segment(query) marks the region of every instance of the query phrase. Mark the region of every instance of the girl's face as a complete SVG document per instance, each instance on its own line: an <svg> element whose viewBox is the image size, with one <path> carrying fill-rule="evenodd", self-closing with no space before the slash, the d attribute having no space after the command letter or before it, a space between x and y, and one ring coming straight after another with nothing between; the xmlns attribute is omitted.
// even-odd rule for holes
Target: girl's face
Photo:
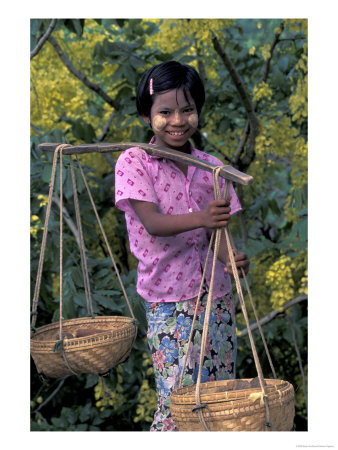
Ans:
<svg viewBox="0 0 338 450"><path fill-rule="evenodd" d="M144 118L145 121L151 124L156 137L156 144L160 145L180 151L186 151L186 143L196 130L198 125L198 116L195 103L189 92L186 99L182 89L178 90L174 89L161 94L155 94L154 101L151 110L150 118Z"/></svg>

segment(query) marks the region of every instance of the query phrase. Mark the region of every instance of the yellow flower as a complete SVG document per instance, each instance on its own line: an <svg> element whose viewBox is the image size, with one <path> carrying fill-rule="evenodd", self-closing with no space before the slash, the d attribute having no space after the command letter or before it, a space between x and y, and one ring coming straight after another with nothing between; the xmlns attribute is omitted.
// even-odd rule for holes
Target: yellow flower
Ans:
<svg viewBox="0 0 338 450"><path fill-rule="evenodd" d="M291 300L295 296L294 281L292 277L291 264L291 258L283 254L279 259L273 263L266 275L266 285L269 286L272 292L270 297L270 301L275 310L282 310L284 304Z"/></svg>
<svg viewBox="0 0 338 450"><path fill-rule="evenodd" d="M270 50L270 46L269 44L264 44L260 49L263 57L265 60L268 59L271 55Z"/></svg>
<svg viewBox="0 0 338 450"><path fill-rule="evenodd" d="M263 99L264 98L268 99L266 100L271 100L273 91L271 90L266 82L262 82L255 86L254 85L253 92L253 101L258 101Z"/></svg>

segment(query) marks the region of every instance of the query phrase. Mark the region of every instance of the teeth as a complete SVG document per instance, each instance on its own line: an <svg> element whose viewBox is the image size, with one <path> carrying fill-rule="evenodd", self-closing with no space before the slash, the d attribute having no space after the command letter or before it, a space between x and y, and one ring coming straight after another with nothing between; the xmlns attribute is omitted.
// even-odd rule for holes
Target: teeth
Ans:
<svg viewBox="0 0 338 450"><path fill-rule="evenodd" d="M185 133L183 132L169 132L170 135L179 136L183 135Z"/></svg>

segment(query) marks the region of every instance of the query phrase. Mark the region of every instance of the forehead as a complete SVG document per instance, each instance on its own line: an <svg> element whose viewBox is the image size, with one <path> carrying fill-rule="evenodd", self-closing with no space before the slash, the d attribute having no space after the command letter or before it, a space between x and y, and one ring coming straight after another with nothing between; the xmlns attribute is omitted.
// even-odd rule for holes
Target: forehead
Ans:
<svg viewBox="0 0 338 450"><path fill-rule="evenodd" d="M156 93L153 104L153 108L165 107L173 109L178 108L176 107L182 108L188 106L195 106L195 103L189 91L187 91L187 95L184 95L183 89L174 89L161 93Z"/></svg>

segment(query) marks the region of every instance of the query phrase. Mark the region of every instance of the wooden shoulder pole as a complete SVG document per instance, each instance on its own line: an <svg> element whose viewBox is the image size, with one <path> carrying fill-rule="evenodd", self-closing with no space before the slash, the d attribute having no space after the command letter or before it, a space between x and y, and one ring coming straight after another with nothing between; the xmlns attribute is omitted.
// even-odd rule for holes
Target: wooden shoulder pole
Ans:
<svg viewBox="0 0 338 450"><path fill-rule="evenodd" d="M141 148L147 152L150 156L156 156L168 159L197 167L210 172L216 167L216 165L187 154L161 146L141 143L99 143L97 144L81 144L68 147L63 150L63 155L75 155L91 153L98 153L117 152L126 150L135 147ZM237 170L229 165L221 167L219 174L222 178L244 185L250 185L253 181L253 177ZM59 143L43 143L39 145L39 149L45 152L54 152Z"/></svg>

